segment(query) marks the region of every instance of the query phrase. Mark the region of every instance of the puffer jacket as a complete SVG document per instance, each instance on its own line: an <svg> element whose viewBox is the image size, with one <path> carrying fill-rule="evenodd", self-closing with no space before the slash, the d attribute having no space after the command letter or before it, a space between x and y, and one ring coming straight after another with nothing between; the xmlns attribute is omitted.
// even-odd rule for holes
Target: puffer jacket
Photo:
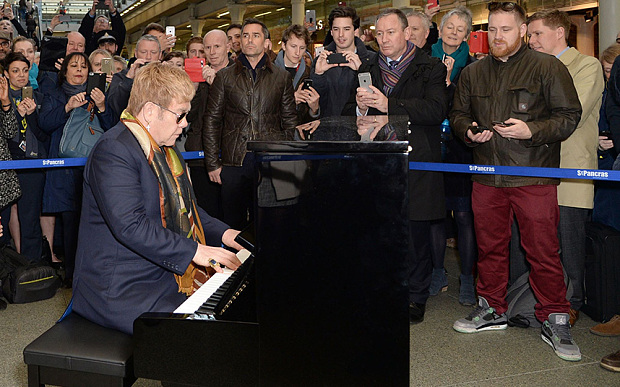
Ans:
<svg viewBox="0 0 620 387"><path fill-rule="evenodd" d="M297 115L293 87L288 72L278 68L268 60L256 67L256 79L253 80L251 71L241 63L238 57L235 64L219 71L211 87L204 119L203 142L205 153L205 165L208 172L214 171L223 165L232 166L241 166L247 150L247 142L262 137L271 133L294 129L297 124ZM221 149L221 160L218 156Z"/></svg>
<svg viewBox="0 0 620 387"><path fill-rule="evenodd" d="M458 83L450 116L450 120L456 135L474 148L474 163L487 165L545 167L558 168L560 159L560 142L568 138L575 129L580 119L582 109L571 77L565 65L553 56L536 52L523 45L520 50L504 62L489 56L463 69ZM495 132L490 141L480 144L473 143L465 136L469 126L473 122L491 129L493 121L504 121L510 118L515 118L526 122L532 134L531 140L519 140L504 138ZM559 184L559 179L533 177L475 174L472 179L481 184L497 187L514 187L545 184Z"/></svg>

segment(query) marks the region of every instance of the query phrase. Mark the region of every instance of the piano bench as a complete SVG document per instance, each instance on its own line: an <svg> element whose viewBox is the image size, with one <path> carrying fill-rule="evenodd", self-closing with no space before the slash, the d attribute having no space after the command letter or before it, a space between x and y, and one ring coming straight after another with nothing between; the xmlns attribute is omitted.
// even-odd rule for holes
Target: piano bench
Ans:
<svg viewBox="0 0 620 387"><path fill-rule="evenodd" d="M66 387L79 386L99 387L97 386L111 386L125 387L133 385L136 379L133 370L133 343L130 335L98 325L85 319L74 312L45 332L26 347L23 352L24 361L28 366L28 387L40 387L48 384Z"/></svg>

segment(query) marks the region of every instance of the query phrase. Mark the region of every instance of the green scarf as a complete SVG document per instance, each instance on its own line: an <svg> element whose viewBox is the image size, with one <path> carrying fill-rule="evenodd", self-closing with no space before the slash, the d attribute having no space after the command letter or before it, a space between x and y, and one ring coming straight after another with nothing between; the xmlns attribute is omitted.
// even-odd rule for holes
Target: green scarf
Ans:
<svg viewBox="0 0 620 387"><path fill-rule="evenodd" d="M469 53L469 47L467 42L462 42L456 51L451 54L446 54L443 49L443 43L442 39L439 39L438 42L432 45L432 56L441 59L443 59L444 54L454 58L454 65L450 77L450 81L453 82L455 78L459 75L461 71L467 64Z"/></svg>
<svg viewBox="0 0 620 387"><path fill-rule="evenodd" d="M187 238L191 238L200 244L205 244L204 232L199 218L194 195L185 164L181 154L176 147L163 146L159 147L144 126L126 110L121 114L121 120L134 136L140 145L150 166L159 182L159 188L160 206L162 225L168 229ZM179 292L190 295L207 281L214 269L198 266L191 262L183 276L175 274L175 278L179 286Z"/></svg>

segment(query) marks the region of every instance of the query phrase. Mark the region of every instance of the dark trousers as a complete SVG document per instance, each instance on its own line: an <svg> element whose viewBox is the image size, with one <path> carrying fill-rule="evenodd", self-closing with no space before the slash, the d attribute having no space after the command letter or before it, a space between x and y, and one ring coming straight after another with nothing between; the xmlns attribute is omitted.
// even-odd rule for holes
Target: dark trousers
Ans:
<svg viewBox="0 0 620 387"><path fill-rule="evenodd" d="M569 286L572 287L572 293L569 300L572 308L579 311L584 302L584 287L583 289L586 248L586 237L585 224L588 220L589 216L589 210L587 209L563 206L559 206L560 214L558 233L561 251L561 258L564 269L569 279Z"/></svg>
<svg viewBox="0 0 620 387"><path fill-rule="evenodd" d="M208 174L204 166L189 166L191 179L197 202L199 207L206 211L210 216L221 219L221 185L210 181Z"/></svg>
<svg viewBox="0 0 620 387"><path fill-rule="evenodd" d="M254 168L255 164L253 152L248 152L244 158L242 166L238 167L232 166L222 166L221 179L222 183L221 192L222 216L221 220L226 223L231 227L238 230L245 228L248 224L248 212L250 217L250 222L253 218L253 201L252 196L253 190Z"/></svg>
<svg viewBox="0 0 620 387"><path fill-rule="evenodd" d="M409 301L421 304L425 304L429 296L429 288L431 280L432 267L431 242L431 221L410 221L410 242L408 258L409 270Z"/></svg>
<svg viewBox="0 0 620 387"><path fill-rule="evenodd" d="M0 210L0 223L3 228L2 235L0 238L0 246L9 245L11 238L9 230L9 224L11 209L12 204L10 204Z"/></svg>
<svg viewBox="0 0 620 387"><path fill-rule="evenodd" d="M517 218L520 228L522 245L526 253L526 258L531 267L530 282L533 291L539 302L536 306L536 317L541 321L545 321L550 313L568 313L569 304L566 298L566 289L559 254L559 244L557 236L557 230L559 219L559 211L557 203L557 186L548 185L502 188L490 187L474 182L472 195L475 229L479 249L478 268L479 278L477 286L478 294L486 299L498 313L504 313L507 309L505 298L507 289L509 269L509 246L513 216Z"/></svg>
<svg viewBox="0 0 620 387"><path fill-rule="evenodd" d="M42 205L43 190L45 182L45 174L43 170L36 169L30 170L18 170L17 174L22 191L22 195L18 202L18 214L20 225L21 254L25 256L32 261L40 261L42 252L42 232L40 224L40 220Z"/></svg>

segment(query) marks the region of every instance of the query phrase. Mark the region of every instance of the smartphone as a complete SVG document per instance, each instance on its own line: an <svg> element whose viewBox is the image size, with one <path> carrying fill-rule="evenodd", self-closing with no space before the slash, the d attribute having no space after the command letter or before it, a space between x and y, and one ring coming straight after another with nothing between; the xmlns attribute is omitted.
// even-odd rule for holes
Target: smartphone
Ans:
<svg viewBox="0 0 620 387"><path fill-rule="evenodd" d="M325 49L325 47L323 46L319 46L321 47L316 47L315 50L315 57L318 57Z"/></svg>
<svg viewBox="0 0 620 387"><path fill-rule="evenodd" d="M68 23L71 22L71 18L70 15L62 14L59 15L59 20L61 23L66 22Z"/></svg>
<svg viewBox="0 0 620 387"><path fill-rule="evenodd" d="M506 127L514 125L513 123L508 123L501 121L492 121L492 125L503 126L501 127Z"/></svg>
<svg viewBox="0 0 620 387"><path fill-rule="evenodd" d="M105 0L99 0L98 5L97 3L96 9L108 10L107 9L109 8L108 5L105 4Z"/></svg>
<svg viewBox="0 0 620 387"><path fill-rule="evenodd" d="M429 8L431 8L435 7L439 5L439 0L428 0L427 2L429 6Z"/></svg>
<svg viewBox="0 0 620 387"><path fill-rule="evenodd" d="M309 90L312 85L312 79L308 78L306 79L305 79L303 83L302 90Z"/></svg>
<svg viewBox="0 0 620 387"><path fill-rule="evenodd" d="M28 98L32 99L33 97L33 88L30 86L26 86L22 88L22 100Z"/></svg>
<svg viewBox="0 0 620 387"><path fill-rule="evenodd" d="M482 133L484 131L489 131L490 129L486 127L482 126L473 126L471 125L467 128L474 134Z"/></svg>
<svg viewBox="0 0 620 387"><path fill-rule="evenodd" d="M372 80L371 75L369 72L359 73L358 76L359 86L366 89L366 90L371 93L375 93L374 92L371 88L370 90L370 85L372 85Z"/></svg>
<svg viewBox="0 0 620 387"><path fill-rule="evenodd" d="M611 131L602 131L598 134L601 136L603 136L607 137L608 140L613 140Z"/></svg>
<svg viewBox="0 0 620 387"><path fill-rule="evenodd" d="M89 96L94 88L98 88L100 91L105 92L106 80L106 74L102 73L97 73L91 72L88 74L88 78L86 92Z"/></svg>
<svg viewBox="0 0 620 387"><path fill-rule="evenodd" d="M175 26L166 26L166 35L175 36Z"/></svg>
<svg viewBox="0 0 620 387"><path fill-rule="evenodd" d="M335 64L348 63L348 61L345 57L343 53L332 53L327 56L327 63L330 64Z"/></svg>
<svg viewBox="0 0 620 387"><path fill-rule="evenodd" d="M101 72L102 72L108 75L112 75L114 70L113 65L113 59L111 58L102 58L101 61Z"/></svg>
<svg viewBox="0 0 620 387"><path fill-rule="evenodd" d="M305 22L309 24L307 29L310 33L316 31L316 14L315 10L307 10L305 16Z"/></svg>

